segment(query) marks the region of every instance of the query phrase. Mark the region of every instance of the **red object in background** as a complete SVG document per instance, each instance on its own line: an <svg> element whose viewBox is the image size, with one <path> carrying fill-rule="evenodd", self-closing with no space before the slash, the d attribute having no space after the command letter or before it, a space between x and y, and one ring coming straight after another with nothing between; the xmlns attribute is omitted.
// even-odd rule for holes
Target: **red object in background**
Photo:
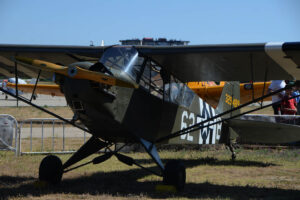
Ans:
<svg viewBox="0 0 300 200"><path fill-rule="evenodd" d="M287 99L291 97L292 96L285 96L282 102L281 101L281 106L282 114L291 115L295 115L297 112L296 104L297 105L295 98L294 100L294 98L290 99Z"/></svg>

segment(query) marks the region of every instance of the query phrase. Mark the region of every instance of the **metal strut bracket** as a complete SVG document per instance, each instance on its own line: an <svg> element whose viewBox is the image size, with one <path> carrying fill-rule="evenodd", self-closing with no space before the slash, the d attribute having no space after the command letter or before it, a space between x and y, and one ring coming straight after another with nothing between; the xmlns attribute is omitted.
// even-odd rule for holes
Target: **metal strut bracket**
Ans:
<svg viewBox="0 0 300 200"><path fill-rule="evenodd" d="M155 162L160 168L163 172L164 170L164 166L157 151L156 146L152 143L141 138L139 138L139 139L141 143L144 147L147 152L152 158Z"/></svg>

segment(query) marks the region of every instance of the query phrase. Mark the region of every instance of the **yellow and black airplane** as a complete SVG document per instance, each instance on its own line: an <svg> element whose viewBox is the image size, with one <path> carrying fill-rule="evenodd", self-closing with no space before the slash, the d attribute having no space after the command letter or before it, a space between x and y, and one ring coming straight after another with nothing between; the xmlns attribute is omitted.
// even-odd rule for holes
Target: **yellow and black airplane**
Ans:
<svg viewBox="0 0 300 200"><path fill-rule="evenodd" d="M162 143L185 144L208 144L225 143L230 145L230 140L233 133L243 137L241 129L254 124L236 118L244 114L239 112L240 108L255 102L259 102L265 98L282 91L283 89L259 97L250 102L240 105L240 87L239 82L279 80L296 80L300 78L300 42L268 43L252 44L218 45L178 46L114 46L101 47L18 45L0 45L0 61L5 67L15 71L16 77L25 69L27 74L36 75L38 81L39 77L52 77L59 86L74 114L73 120L69 121L34 104L29 100L16 94L9 94L29 104L92 134L91 139L87 142L63 164L57 156L51 155L44 158L39 166L39 179L52 183L60 182L63 174L78 167L69 168L74 164L103 148L107 149L104 154L93 159L90 163L97 164L105 161L115 155L120 161L129 165L136 165L146 169L132 158L120 153L121 147L115 150L109 149L113 144L121 142L127 145L135 142L142 144L158 167L159 171L148 171L162 177L165 184L174 185L178 190L183 189L185 182L185 167L181 161L173 161L163 164L156 149L156 145ZM216 109L209 105L184 83L195 81L229 81L223 88L219 103ZM267 138L263 135L256 134L254 139L262 141L267 140L273 142L287 142L299 140L299 127L293 127L293 131L280 137ZM76 120L80 120L86 127L81 127L76 124ZM18 81L15 86L18 92ZM9 93L0 88L2 92ZM248 131L247 136L252 133Z"/></svg>

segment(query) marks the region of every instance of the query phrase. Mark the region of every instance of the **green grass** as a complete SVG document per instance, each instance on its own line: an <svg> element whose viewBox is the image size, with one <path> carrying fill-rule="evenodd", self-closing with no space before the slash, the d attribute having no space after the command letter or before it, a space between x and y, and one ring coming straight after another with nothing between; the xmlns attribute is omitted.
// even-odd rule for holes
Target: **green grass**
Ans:
<svg viewBox="0 0 300 200"><path fill-rule="evenodd" d="M104 163L97 165L89 165L64 174L62 184L55 186L47 186L44 188L38 188L34 186L38 173L39 164L44 156L37 155L33 156L27 155L16 158L12 152L0 152L0 199L101 199L148 199L152 198L159 199L165 198L176 199L243 199L256 198L279 199L297 199L300 195L300 149L288 150L274 150L264 149L262 150L241 150L238 154L238 159L234 162L230 161L230 152L226 150L220 150L198 151L194 150L168 151L165 150L160 152L162 158L164 163L171 159L182 159L187 168L187 182L185 191L173 194L154 192L155 185L161 184L161 178L151 174L135 166L128 166L120 162L114 157ZM132 157L145 166L153 169L157 169L146 153L129 153L127 155ZM61 155L61 160L66 161L70 155ZM79 163L87 162L97 155L94 155Z"/></svg>

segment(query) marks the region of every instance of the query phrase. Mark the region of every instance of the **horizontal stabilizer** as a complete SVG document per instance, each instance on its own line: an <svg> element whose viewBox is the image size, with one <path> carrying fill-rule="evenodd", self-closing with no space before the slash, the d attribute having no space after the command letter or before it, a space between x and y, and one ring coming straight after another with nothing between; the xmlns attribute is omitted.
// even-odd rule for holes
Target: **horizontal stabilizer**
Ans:
<svg viewBox="0 0 300 200"><path fill-rule="evenodd" d="M233 119L228 121L228 125L239 135L239 143L250 143L273 144L279 144L290 143L300 141L300 126L298 125L287 124L283 123L279 123L275 121L269 120L271 121L263 120L253 120L237 119Z"/></svg>

